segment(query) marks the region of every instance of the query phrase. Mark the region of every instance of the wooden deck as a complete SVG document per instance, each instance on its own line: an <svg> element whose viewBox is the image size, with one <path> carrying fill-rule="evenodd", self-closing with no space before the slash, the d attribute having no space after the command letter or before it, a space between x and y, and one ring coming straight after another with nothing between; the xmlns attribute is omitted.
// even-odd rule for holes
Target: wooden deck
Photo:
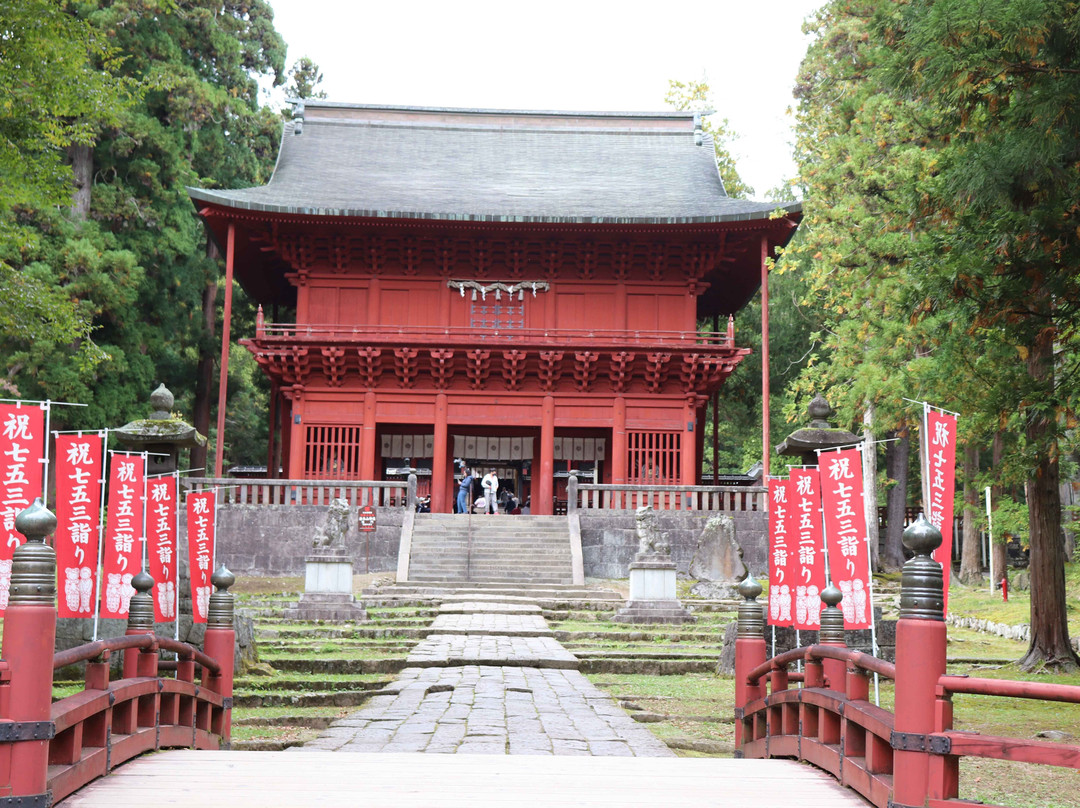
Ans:
<svg viewBox="0 0 1080 808"><path fill-rule="evenodd" d="M867 807L858 795L812 767L789 761L688 758L653 758L406 754L364 754L312 751L260 752L207 752L176 750L152 754L132 762L59 803L66 808L89 806L113 808L205 804L267 808L273 806L336 808L380 808L487 808L509 806L577 806L581 808L690 805L696 808L795 805L805 808Z"/></svg>

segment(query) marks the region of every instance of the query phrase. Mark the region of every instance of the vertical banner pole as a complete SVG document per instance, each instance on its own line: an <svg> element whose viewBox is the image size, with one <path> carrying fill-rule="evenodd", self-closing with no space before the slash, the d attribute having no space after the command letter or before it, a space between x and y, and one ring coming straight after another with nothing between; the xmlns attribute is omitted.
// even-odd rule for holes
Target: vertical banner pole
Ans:
<svg viewBox="0 0 1080 808"><path fill-rule="evenodd" d="M174 608L174 639L179 641L179 620L180 582L179 573L180 569L179 556L179 531L181 500L180 494L179 471L173 472L174 484L175 510L174 556L177 576L175 581L176 585L176 590ZM177 651L177 661L180 655Z"/></svg>
<svg viewBox="0 0 1080 808"><path fill-rule="evenodd" d="M985 487L985 498L987 522L987 546L989 565L989 571L990 585L989 590L992 596L994 591L995 583L992 521L991 500L991 486Z"/></svg>
<svg viewBox="0 0 1080 808"><path fill-rule="evenodd" d="M229 359L232 301L232 291L235 255L235 223L230 221L227 232L226 255L226 268L221 356L219 378L217 425L215 464L215 477L221 479L223 472L224 438L228 369Z"/></svg>
<svg viewBox="0 0 1080 808"><path fill-rule="evenodd" d="M44 446L43 463L42 498L43 504L48 508L48 480L50 460L49 440L51 419L51 401L47 399L44 403L43 408L45 412L45 429L43 439Z"/></svg>
<svg viewBox="0 0 1080 808"><path fill-rule="evenodd" d="M147 498L148 470L148 452L142 452L143 464L142 518L141 538L142 546L142 551L141 555L142 561L142 571L148 570L148 557L147 522L146 518L147 510Z"/></svg>
<svg viewBox="0 0 1080 808"><path fill-rule="evenodd" d="M768 256L768 238L762 235L760 249L761 289L762 293L762 426L763 447L762 445L763 480L768 475L770 455L770 418L769 327L769 300L767 260Z"/></svg>
<svg viewBox="0 0 1080 808"><path fill-rule="evenodd" d="M94 604L93 627L93 636L92 641L97 641L98 637L102 581L103 577L103 559L105 532L108 510L105 497L110 457L107 447L109 430L107 428L102 431L102 457L100 487L100 499L99 510L104 511L106 518L99 518L98 535L97 582Z"/></svg>
<svg viewBox="0 0 1080 808"><path fill-rule="evenodd" d="M872 650L873 657L878 657L879 649L877 639L875 614L874 609L874 592L872 564L870 553L870 539L868 530L865 538L867 545L867 553L868 593ZM880 707L879 678L879 674L875 671L874 676L875 700L875 705Z"/></svg>

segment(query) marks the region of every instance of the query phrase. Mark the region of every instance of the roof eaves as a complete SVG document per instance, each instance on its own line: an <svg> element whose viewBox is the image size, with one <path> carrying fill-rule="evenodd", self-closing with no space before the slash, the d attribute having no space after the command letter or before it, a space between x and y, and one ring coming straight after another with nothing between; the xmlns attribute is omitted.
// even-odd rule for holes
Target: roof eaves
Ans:
<svg viewBox="0 0 1080 808"><path fill-rule="evenodd" d="M528 224L535 223L570 224L701 224L761 220L771 218L775 211L782 210L786 213L802 213L802 202L795 202L751 211L703 216L675 217L607 217L518 215L377 210L342 208L314 208L299 206L269 204L235 199L218 192L188 187L188 193L194 199L234 209L268 213L322 217L404 219L463 222L498 222Z"/></svg>

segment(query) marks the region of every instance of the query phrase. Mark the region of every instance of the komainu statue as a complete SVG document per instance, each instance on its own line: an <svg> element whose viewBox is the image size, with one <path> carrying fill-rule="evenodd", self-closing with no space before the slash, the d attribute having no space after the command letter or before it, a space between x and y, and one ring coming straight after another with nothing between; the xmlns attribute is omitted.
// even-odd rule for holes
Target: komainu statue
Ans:
<svg viewBox="0 0 1080 808"><path fill-rule="evenodd" d="M338 498L331 501L325 521L317 530L313 540L313 548L320 550L330 550L344 547L344 539L348 530L349 508L348 502L342 498Z"/></svg>
<svg viewBox="0 0 1080 808"><path fill-rule="evenodd" d="M639 541L638 556L670 556L671 549L667 534L660 531L658 517L652 506L642 506L636 510L636 529Z"/></svg>

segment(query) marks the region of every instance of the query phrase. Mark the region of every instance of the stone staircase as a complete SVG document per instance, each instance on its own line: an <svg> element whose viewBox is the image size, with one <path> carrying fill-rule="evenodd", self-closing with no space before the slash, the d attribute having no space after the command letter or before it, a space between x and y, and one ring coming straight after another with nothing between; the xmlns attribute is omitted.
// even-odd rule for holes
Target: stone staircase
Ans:
<svg viewBox="0 0 1080 808"><path fill-rule="evenodd" d="M567 516L417 514L413 525L408 571L408 582L457 582L556 585L567 585L573 582L573 560L571 526Z"/></svg>

